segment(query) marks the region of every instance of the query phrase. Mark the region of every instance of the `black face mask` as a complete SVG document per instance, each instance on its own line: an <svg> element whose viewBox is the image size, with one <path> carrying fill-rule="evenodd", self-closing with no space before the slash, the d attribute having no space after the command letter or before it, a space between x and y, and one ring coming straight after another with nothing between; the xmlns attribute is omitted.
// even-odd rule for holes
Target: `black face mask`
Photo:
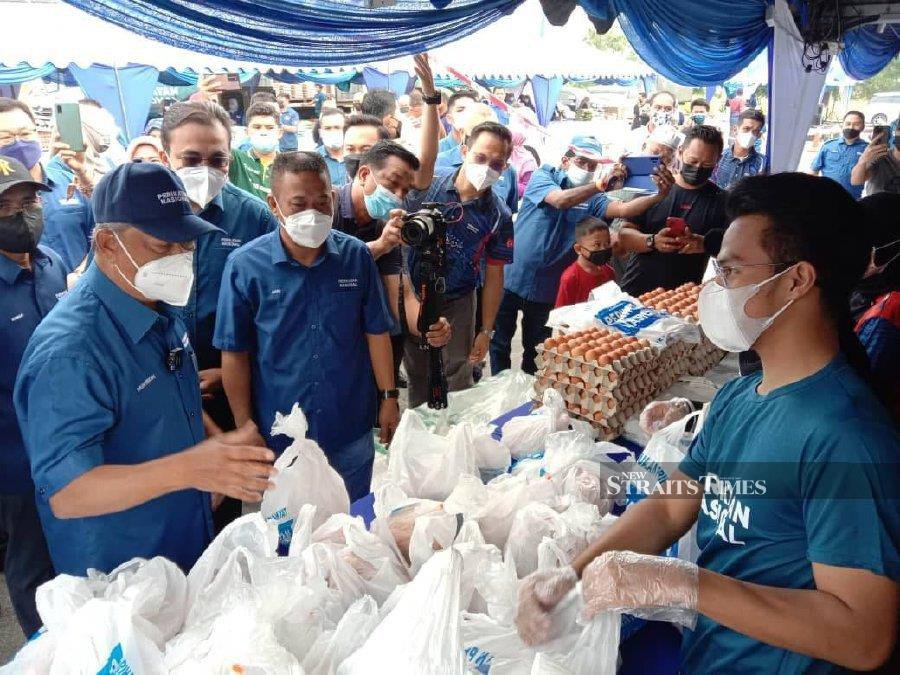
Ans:
<svg viewBox="0 0 900 675"><path fill-rule="evenodd" d="M345 155L343 161L346 171L351 181L354 180L362 158L362 154L352 154L348 155Z"/></svg>
<svg viewBox="0 0 900 675"><path fill-rule="evenodd" d="M36 249L44 228L42 209L38 208L32 208L18 212L11 216L5 217L0 217L0 249L12 253L30 253Z"/></svg>
<svg viewBox="0 0 900 675"><path fill-rule="evenodd" d="M854 140L860 136L860 130L855 129L851 128L844 128L842 131L843 138L847 140Z"/></svg>
<svg viewBox="0 0 900 675"><path fill-rule="evenodd" d="M609 249L601 249L599 250L591 251L585 258L594 265L601 266L605 264L610 260L612 251Z"/></svg>
<svg viewBox="0 0 900 675"><path fill-rule="evenodd" d="M703 167L699 165L688 164L684 163L680 172L681 176L686 183L693 186L698 186L708 181L712 174L713 169L709 167Z"/></svg>

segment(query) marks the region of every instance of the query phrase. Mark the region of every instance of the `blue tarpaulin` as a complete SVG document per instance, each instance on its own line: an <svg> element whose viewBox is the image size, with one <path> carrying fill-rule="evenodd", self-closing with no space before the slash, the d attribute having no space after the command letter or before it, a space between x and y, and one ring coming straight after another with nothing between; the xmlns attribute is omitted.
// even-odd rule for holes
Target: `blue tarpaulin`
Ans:
<svg viewBox="0 0 900 675"><path fill-rule="evenodd" d="M515 89L521 86L526 82L526 78L493 76L489 77L476 77L475 81L482 86L490 88L494 88Z"/></svg>
<svg viewBox="0 0 900 675"><path fill-rule="evenodd" d="M559 76L548 78L541 76L534 76L531 82L534 95L534 99L535 111L540 125L545 126L552 120L563 83L563 78Z"/></svg>
<svg viewBox="0 0 900 675"><path fill-rule="evenodd" d="M49 76L55 73L57 69L53 64L46 64L42 66L34 67L26 63L17 66L7 67L0 67L0 85L10 85L41 78Z"/></svg>
<svg viewBox="0 0 900 675"><path fill-rule="evenodd" d="M388 73L384 73L374 68L368 67L364 67L362 71L362 76L366 86L369 89L385 89L389 90L398 96L408 94L414 86L416 78L405 71L396 71Z"/></svg>
<svg viewBox="0 0 900 675"><path fill-rule="evenodd" d="M106 21L173 46L231 59L288 66L333 66L386 60L431 49L456 40L483 27L515 9L523 0L455 0L442 10L422 0L397 0L393 6L373 9L365 2L349 2L345 0L268 0L257 2L236 0L65 0L70 4Z"/></svg>
<svg viewBox="0 0 900 675"><path fill-rule="evenodd" d="M141 134L151 105L152 95L157 83L159 72L153 67L136 65L119 68L95 65L84 69L71 63L69 70L87 96L96 100L113 115L128 140Z"/></svg>
<svg viewBox="0 0 900 675"><path fill-rule="evenodd" d="M200 75L195 71L191 69L179 70L173 68L169 68L159 73L159 83L168 86L196 86ZM241 70L238 73L241 84L246 83L259 74L257 70Z"/></svg>
<svg viewBox="0 0 900 675"><path fill-rule="evenodd" d="M847 74L858 80L870 78L878 73L894 58L900 53L900 26L888 24L883 27L883 31L879 32L877 25L867 25L847 32L844 38L844 48L839 57L842 67Z"/></svg>

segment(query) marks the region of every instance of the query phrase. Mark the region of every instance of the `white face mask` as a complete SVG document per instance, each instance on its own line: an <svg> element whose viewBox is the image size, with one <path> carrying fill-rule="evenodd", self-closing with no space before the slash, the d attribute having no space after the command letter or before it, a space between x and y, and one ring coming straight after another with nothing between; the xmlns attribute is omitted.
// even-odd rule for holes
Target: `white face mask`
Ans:
<svg viewBox="0 0 900 675"><path fill-rule="evenodd" d="M492 169L486 164L475 164L468 161L465 165L465 175L467 179L479 192L490 187L499 179L500 173Z"/></svg>
<svg viewBox="0 0 900 675"><path fill-rule="evenodd" d="M293 242L300 246L310 248L317 248L325 242L332 228L333 219L331 215L325 214L315 209L307 209L288 216L284 215L283 210L278 206L284 220L284 229Z"/></svg>
<svg viewBox="0 0 900 675"><path fill-rule="evenodd" d="M593 173L586 170L571 163L568 169L567 168L566 174L570 182L575 186L580 186L585 185L591 181Z"/></svg>
<svg viewBox="0 0 900 675"><path fill-rule="evenodd" d="M183 167L175 172L183 182L187 194L190 201L204 208L220 193L228 178L226 174L219 170L205 166L195 166L191 167Z"/></svg>
<svg viewBox="0 0 900 675"><path fill-rule="evenodd" d="M739 145L743 148L748 149L755 144L755 135L751 132L742 132L737 135L736 140Z"/></svg>
<svg viewBox="0 0 900 675"><path fill-rule="evenodd" d="M342 147L344 135L342 131L336 130L328 130L324 131L320 131L320 138L324 147L331 149L338 149Z"/></svg>
<svg viewBox="0 0 900 675"><path fill-rule="evenodd" d="M114 236L125 254L136 270L133 282L126 277L118 266L115 267L124 280L136 290L149 300L162 302L177 307L184 307L189 300L194 280L193 259L193 251L169 255L138 266L129 252L119 238L118 234L114 232Z"/></svg>
<svg viewBox="0 0 900 675"><path fill-rule="evenodd" d="M711 342L721 349L731 352L741 352L749 350L762 333L793 303L792 299L771 317L757 318L747 316L744 308L746 304L763 286L791 269L791 267L759 283L731 289L723 287L714 281L708 282L701 290L698 301L700 326Z"/></svg>

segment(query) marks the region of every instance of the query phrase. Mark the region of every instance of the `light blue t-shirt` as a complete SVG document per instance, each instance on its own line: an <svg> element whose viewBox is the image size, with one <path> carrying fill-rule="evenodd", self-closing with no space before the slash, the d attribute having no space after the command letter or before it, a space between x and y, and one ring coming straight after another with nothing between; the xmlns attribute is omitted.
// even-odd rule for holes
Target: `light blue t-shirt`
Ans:
<svg viewBox="0 0 900 675"><path fill-rule="evenodd" d="M884 408L840 355L817 373L762 396L756 392L761 373L739 378L726 385L713 400L704 427L679 468L687 475L704 482L705 492L698 519L699 566L740 580L779 588L814 589L812 563L861 569L900 580L900 463L900 440ZM838 666L797 653L767 645L727 628L701 615L693 632L686 633L682 648L682 673L819 673L840 671Z"/></svg>

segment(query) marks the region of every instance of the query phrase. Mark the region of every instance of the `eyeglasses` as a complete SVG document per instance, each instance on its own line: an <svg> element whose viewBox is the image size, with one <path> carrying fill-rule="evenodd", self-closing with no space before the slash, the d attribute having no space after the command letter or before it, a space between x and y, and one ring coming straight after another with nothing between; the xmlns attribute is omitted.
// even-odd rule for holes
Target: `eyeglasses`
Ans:
<svg viewBox="0 0 900 675"><path fill-rule="evenodd" d="M506 169L507 161L500 159L494 160L489 162L487 156L481 153L477 153L473 155L473 160L475 164L487 164L489 168L501 174Z"/></svg>
<svg viewBox="0 0 900 675"><path fill-rule="evenodd" d="M722 287L729 288L734 273L740 270L748 268L769 267L787 267L794 264L797 261L783 262L774 262L754 264L732 265L721 265L717 259L713 258L712 264L715 275L715 279Z"/></svg>
<svg viewBox="0 0 900 675"><path fill-rule="evenodd" d="M12 132L4 132L0 133L0 145L9 145L17 140L28 141L38 140L38 133L36 129L22 129Z"/></svg>
<svg viewBox="0 0 900 675"><path fill-rule="evenodd" d="M206 159L198 153L188 152L184 152L180 158L184 167L193 167L205 165L222 171L227 173L230 163L230 155L222 153L217 153Z"/></svg>

